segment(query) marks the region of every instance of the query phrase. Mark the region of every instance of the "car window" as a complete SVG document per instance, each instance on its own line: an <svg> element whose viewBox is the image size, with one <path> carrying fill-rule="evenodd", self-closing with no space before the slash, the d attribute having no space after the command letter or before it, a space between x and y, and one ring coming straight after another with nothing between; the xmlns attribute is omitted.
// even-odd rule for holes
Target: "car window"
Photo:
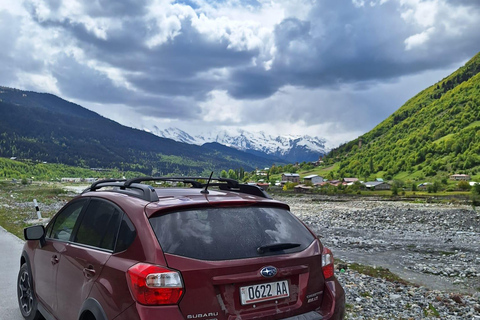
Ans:
<svg viewBox="0 0 480 320"><path fill-rule="evenodd" d="M120 252L126 250L131 244L134 240L136 236L136 231L132 223L128 217L124 214L123 218L120 225L120 229L118 235L117 244L116 242L115 252Z"/></svg>
<svg viewBox="0 0 480 320"><path fill-rule="evenodd" d="M113 250L115 243L115 241L123 212L114 204L104 200L92 199L86 209L81 221L74 241L78 243L100 248L109 250Z"/></svg>
<svg viewBox="0 0 480 320"><path fill-rule="evenodd" d="M87 200L86 199L82 199L71 203L64 207L57 215L54 219L53 225L51 223L51 228L47 229L47 237L64 241L69 241L74 228L76 222Z"/></svg>
<svg viewBox="0 0 480 320"><path fill-rule="evenodd" d="M164 252L187 257L204 260L223 260L255 257L296 252L303 250L313 242L314 236L287 210L278 208L256 207L235 207L231 208L206 208L176 212L152 217L150 221L160 244ZM266 250L266 252L259 252L259 247L281 244L293 244L299 244L292 248L287 248L280 250Z"/></svg>

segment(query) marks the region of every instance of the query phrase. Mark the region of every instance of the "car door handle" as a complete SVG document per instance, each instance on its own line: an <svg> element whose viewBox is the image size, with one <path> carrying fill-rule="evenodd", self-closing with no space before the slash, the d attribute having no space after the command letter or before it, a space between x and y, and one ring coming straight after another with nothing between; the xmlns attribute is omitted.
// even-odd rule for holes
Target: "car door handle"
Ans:
<svg viewBox="0 0 480 320"><path fill-rule="evenodd" d="M58 255L53 255L51 259L52 266L53 265L54 265L58 263L59 261L59 260L57 256Z"/></svg>
<svg viewBox="0 0 480 320"><path fill-rule="evenodd" d="M95 276L96 272L93 266L91 265L89 265L89 266L83 269L83 273L86 278L89 279L93 278Z"/></svg>

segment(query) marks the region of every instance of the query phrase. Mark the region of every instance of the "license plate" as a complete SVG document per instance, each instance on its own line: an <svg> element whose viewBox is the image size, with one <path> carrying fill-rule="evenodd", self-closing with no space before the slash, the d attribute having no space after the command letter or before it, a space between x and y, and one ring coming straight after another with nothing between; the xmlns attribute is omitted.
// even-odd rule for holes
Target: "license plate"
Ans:
<svg viewBox="0 0 480 320"><path fill-rule="evenodd" d="M241 304L243 305L284 298L289 297L289 289L287 280L282 280L284 281L273 282L241 287L240 290Z"/></svg>

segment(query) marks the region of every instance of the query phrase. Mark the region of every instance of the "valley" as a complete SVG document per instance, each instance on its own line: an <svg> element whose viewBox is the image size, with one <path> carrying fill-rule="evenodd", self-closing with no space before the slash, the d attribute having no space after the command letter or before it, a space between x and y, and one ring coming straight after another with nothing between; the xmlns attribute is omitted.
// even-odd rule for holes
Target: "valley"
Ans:
<svg viewBox="0 0 480 320"><path fill-rule="evenodd" d="M376 198L312 195L292 195L278 193L273 195L274 199L287 202L291 207L291 211L318 234L324 244L332 250L336 261L336 275L347 291L347 319L398 319L419 318L427 314L438 314L441 319L471 319L480 314L480 211L467 204L386 201ZM44 223L70 199L83 190L87 185L50 183L37 183L26 185L3 182L0 186L0 225L22 238L23 227L38 223ZM30 220L36 216L32 198L38 199L44 221Z"/></svg>

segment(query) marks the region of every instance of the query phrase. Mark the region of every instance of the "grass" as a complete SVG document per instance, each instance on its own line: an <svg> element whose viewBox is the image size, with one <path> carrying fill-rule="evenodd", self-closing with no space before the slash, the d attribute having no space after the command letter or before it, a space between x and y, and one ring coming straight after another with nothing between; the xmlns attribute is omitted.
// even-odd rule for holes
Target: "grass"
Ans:
<svg viewBox="0 0 480 320"><path fill-rule="evenodd" d="M427 309L426 307L423 311L425 317L433 316L436 317L440 317L440 314L436 309L430 302Z"/></svg>
<svg viewBox="0 0 480 320"><path fill-rule="evenodd" d="M371 277L384 279L390 282L396 282L401 283L407 285L412 285L412 284L393 273L387 268L379 267L373 267L356 263L348 264L348 268L358 272L365 275L371 276ZM336 264L346 264L342 261L340 259L336 259Z"/></svg>
<svg viewBox="0 0 480 320"><path fill-rule="evenodd" d="M28 221L36 216L36 211L34 206L33 199L36 199L41 209L42 218L48 218L57 212L53 210L50 211L43 206L52 204L61 200L70 200L66 195L66 191L56 184L37 183L26 185L2 181L0 183L0 224L3 228L17 236L23 239L23 229L33 224Z"/></svg>

